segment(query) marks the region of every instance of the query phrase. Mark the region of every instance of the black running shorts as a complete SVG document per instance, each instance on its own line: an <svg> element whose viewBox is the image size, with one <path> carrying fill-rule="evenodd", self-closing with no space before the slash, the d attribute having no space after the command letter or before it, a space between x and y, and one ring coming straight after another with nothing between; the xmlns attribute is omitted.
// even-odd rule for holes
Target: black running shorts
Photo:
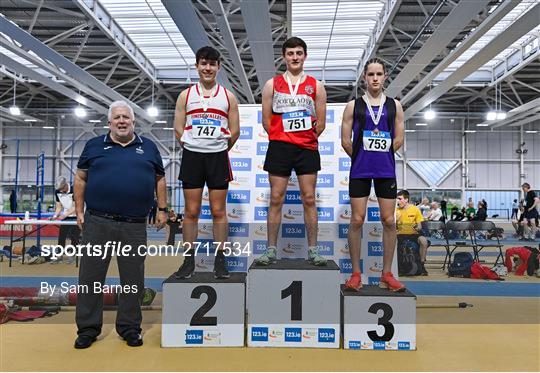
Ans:
<svg viewBox="0 0 540 373"><path fill-rule="evenodd" d="M355 178L349 180L349 194L350 198L358 198L367 197L370 195L372 180L374 184L375 189L375 193L378 198L395 199L397 198L397 183L395 178L379 178L375 179L367 178Z"/></svg>
<svg viewBox="0 0 540 373"><path fill-rule="evenodd" d="M182 181L183 189L193 189L204 188L205 182L209 189L228 189L228 184L233 178L227 150L215 153L205 153L195 152L185 149L183 151L180 171L178 179Z"/></svg>
<svg viewBox="0 0 540 373"><path fill-rule="evenodd" d="M298 146L290 143L278 141L270 141L265 160L264 166L264 170L273 175L289 177L293 169L297 175L312 174L317 173L321 168L320 155L318 150L312 150L298 147Z"/></svg>

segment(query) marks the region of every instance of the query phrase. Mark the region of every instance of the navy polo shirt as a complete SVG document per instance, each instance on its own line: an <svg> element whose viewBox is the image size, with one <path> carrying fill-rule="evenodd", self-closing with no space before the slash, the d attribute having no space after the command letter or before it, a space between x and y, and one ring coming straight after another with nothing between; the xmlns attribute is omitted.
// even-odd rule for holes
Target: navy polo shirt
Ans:
<svg viewBox="0 0 540 373"><path fill-rule="evenodd" d="M80 156L77 168L87 172L87 182L85 192L86 209L90 209L126 217L144 217L148 215L154 200L156 181L156 176L165 174L161 156L154 142L147 138L141 137L136 134L134 140L125 146L113 142L109 134L90 139L86 144Z"/></svg>

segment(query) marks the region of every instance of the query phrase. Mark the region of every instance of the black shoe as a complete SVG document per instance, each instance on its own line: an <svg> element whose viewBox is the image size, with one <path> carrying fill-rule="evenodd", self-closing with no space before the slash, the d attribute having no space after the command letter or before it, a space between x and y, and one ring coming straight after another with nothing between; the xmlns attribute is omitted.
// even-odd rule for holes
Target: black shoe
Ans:
<svg viewBox="0 0 540 373"><path fill-rule="evenodd" d="M129 347L136 347L144 345L143 344L143 340L140 334L136 333L131 333L124 337L124 339Z"/></svg>
<svg viewBox="0 0 540 373"><path fill-rule="evenodd" d="M424 276L428 276L428 273L425 267L424 263L422 263L421 266L421 275Z"/></svg>
<svg viewBox="0 0 540 373"><path fill-rule="evenodd" d="M225 257L222 252L218 252L216 255L214 263L214 277L217 279L225 279L230 278L230 274L227 268L226 263Z"/></svg>
<svg viewBox="0 0 540 373"><path fill-rule="evenodd" d="M189 279L192 275L195 269L195 262L194 258L190 256L186 256L183 263L176 273L175 272L174 277L177 279Z"/></svg>
<svg viewBox="0 0 540 373"><path fill-rule="evenodd" d="M77 349L85 349L89 347L96 341L96 337L93 337L85 335L79 335L76 340L74 344L74 348Z"/></svg>

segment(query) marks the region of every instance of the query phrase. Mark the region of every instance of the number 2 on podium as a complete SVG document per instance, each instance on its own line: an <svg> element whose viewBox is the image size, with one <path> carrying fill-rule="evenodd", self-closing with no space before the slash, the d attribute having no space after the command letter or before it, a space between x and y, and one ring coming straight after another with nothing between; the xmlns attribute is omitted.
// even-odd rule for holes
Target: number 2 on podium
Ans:
<svg viewBox="0 0 540 373"><path fill-rule="evenodd" d="M205 303L196 311L191 319L190 324L192 326L217 326L217 317L205 316L212 308L216 303L217 299L217 294L214 288L206 285L202 285L194 288L191 294L191 299L200 299L203 293L207 295L207 299Z"/></svg>

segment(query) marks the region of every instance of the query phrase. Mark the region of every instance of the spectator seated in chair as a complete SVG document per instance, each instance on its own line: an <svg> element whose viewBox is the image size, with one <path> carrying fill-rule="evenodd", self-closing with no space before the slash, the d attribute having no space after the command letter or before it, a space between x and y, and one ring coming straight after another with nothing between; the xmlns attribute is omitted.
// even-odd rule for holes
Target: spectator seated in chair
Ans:
<svg viewBox="0 0 540 373"><path fill-rule="evenodd" d="M421 234L421 223L424 219L419 208L409 203L409 193L406 191L400 191L397 195L396 221L398 240L407 238L416 240L418 242L419 248L420 259L422 267L422 275L429 275L425 268L425 264L428 246L429 246L429 242L425 236Z"/></svg>
<svg viewBox="0 0 540 373"><path fill-rule="evenodd" d="M442 220L441 220L443 216L442 212L437 202L433 202L432 201L430 210L427 216L427 220L434 221L444 221Z"/></svg>
<svg viewBox="0 0 540 373"><path fill-rule="evenodd" d="M476 221L486 221L487 217L487 211L484 205L484 202L480 201L479 203L478 201L478 209L471 220Z"/></svg>

